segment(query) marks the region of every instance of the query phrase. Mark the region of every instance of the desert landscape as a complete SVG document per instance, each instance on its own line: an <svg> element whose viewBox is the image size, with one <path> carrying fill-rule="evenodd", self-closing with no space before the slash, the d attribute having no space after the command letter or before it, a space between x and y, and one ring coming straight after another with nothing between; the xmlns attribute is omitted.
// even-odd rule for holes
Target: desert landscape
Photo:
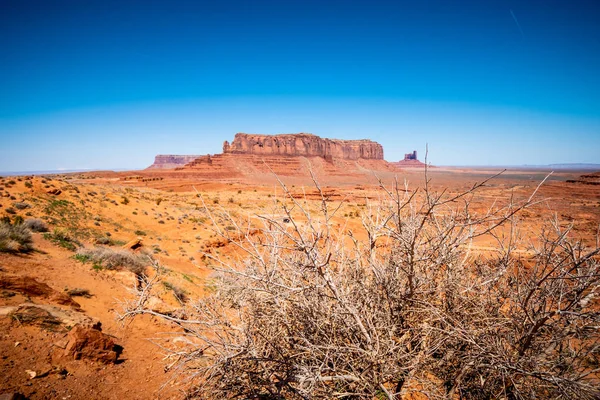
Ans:
<svg viewBox="0 0 600 400"><path fill-rule="evenodd" d="M487 228L455 246L466 264L493 262L499 254L532 269L537 255L530 245L538 243L552 221L579 245L593 249L584 262L593 262L597 270L600 214L599 172L569 171L438 168L409 159L406 164L385 162L381 145L371 141L325 140L309 134L261 135L237 134L231 144L225 141L223 154L198 156L159 156L146 170L117 172L105 171L34 176L4 176L0 181L0 253L1 393L12 393L10 398L115 399L184 398L219 393L196 389L209 377L200 372L214 356L203 359L201 348L208 354L210 347L190 324L201 314L201 300L224 290L217 275L232 268L242 274L263 249L246 246L263 242L266 249L277 231L284 236L280 244L292 243L304 234L321 235L338 246L356 240L355 256L386 261L394 252L394 235L379 230L380 240L376 244L371 228L392 223L381 221L382 209L398 199L439 202L434 216L440 221L467 205L476 229ZM443 376L428 371L429 388L416 373L405 375L408 382L393 398L424 398L443 391ZM597 384L598 345L594 344L586 355L585 368L592 373L573 380L572 391L593 398ZM221 374L222 392L252 398L241 366L237 383ZM589 297L587 319L597 319L597 299ZM328 397L336 387L323 380L318 396ZM593 294L598 289L597 276L579 296ZM257 398L270 398L266 386L257 385ZM334 276L344 268L327 259ZM284 388L280 398L302 398ZM379 392L395 391L390 382L383 382ZM234 315L222 314L218 317L237 321ZM598 341L597 331L586 340ZM279 251L294 253L294 246Z"/></svg>
<svg viewBox="0 0 600 400"><path fill-rule="evenodd" d="M479 400L600 400L600 23L600 1L555 1L251 0L127 0L3 0L0 9L0 400Z"/></svg>

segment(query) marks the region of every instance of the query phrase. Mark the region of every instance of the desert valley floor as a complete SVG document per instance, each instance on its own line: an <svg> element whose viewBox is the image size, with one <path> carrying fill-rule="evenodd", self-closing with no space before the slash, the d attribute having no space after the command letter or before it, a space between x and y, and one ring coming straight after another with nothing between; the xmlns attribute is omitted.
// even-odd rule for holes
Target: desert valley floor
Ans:
<svg viewBox="0 0 600 400"><path fill-rule="evenodd" d="M231 260L237 256L235 247L216 233L215 228L229 230L229 222L220 216L223 210L236 218L260 221L260 216L281 216L280 205L288 200L278 179L286 185L288 191L309 210L318 211L323 199L334 208L342 203L333 220L340 230L352 230L360 235L362 214L368 205L386 197L378 185L378 179L391 188L395 177L408 192L425 186L424 168L407 168L373 174L367 172L353 176L328 176L317 170L315 175L322 189L320 194L309 176L287 176L261 172L253 177L207 180L192 171L152 170L125 172L95 172L60 175L4 177L0 179L0 215L13 222L18 217L43 220L50 230L33 234L34 251L27 253L0 253L0 394L18 392L31 399L178 399L184 396L185 376L181 376L158 344L163 340L177 340L178 328L147 314L125 322L118 321L124 302L132 299L137 276L129 270L103 268L74 256L76 248L100 246L132 249L137 253L146 252L166 269L161 289L152 306L157 310L174 313L183 301L191 301L210 290L211 268L205 252ZM533 238L554 215L563 226L572 225L573 235L592 245L596 241L600 222L600 188L598 176L582 171L554 172L539 188L534 198L537 203L519 214L525 233ZM474 194L473 203L476 210L482 211L496 203L522 201L532 195L550 171L510 169L489 181ZM117 362L102 362L71 354L66 350L70 326L82 323L101 322L103 332L123 349ZM445 189L449 195L463 191L501 171L496 169L429 168L430 187L438 193ZM493 251L488 237L473 245L478 252Z"/></svg>

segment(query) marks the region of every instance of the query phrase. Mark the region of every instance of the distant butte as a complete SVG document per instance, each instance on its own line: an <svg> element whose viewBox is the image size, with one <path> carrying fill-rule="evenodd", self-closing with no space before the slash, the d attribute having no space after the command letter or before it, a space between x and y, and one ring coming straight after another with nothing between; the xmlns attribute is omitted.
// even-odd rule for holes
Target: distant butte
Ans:
<svg viewBox="0 0 600 400"><path fill-rule="evenodd" d="M201 155L156 155L154 163L147 169L173 169L184 165L194 160Z"/></svg>
<svg viewBox="0 0 600 400"><path fill-rule="evenodd" d="M408 153L404 155L404 159L397 162L392 162L391 164L397 167L403 168L410 167L424 167L425 165L423 162L419 161L417 156L417 152L416 150L411 153Z"/></svg>
<svg viewBox="0 0 600 400"><path fill-rule="evenodd" d="M156 155L155 162L147 169L174 169L180 173L187 173L203 176L208 179L225 179L256 176L266 173L290 176L308 176L311 170L325 176L338 177L368 174L372 171L396 171L395 164L384 161L384 152L381 144L368 139L352 140L329 139L306 133L272 135L237 133L232 142L224 141L222 154L196 156ZM415 159L410 161L410 165L397 165L400 166L419 166L424 165L417 160L414 152Z"/></svg>
<svg viewBox="0 0 600 400"><path fill-rule="evenodd" d="M238 133L231 144L225 140L223 147L223 154L245 154L290 156L321 157L327 160L331 160L335 158L350 160L366 159L373 160L383 160L383 148L380 144L367 139L357 140L324 139L312 134L303 133L293 134L266 135Z"/></svg>

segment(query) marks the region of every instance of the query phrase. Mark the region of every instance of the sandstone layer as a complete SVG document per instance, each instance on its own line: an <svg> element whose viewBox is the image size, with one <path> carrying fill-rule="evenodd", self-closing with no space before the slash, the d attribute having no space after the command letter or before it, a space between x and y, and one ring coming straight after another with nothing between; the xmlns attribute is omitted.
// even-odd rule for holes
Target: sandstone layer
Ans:
<svg viewBox="0 0 600 400"><path fill-rule="evenodd" d="M156 155L154 163L147 169L172 169L183 166L199 157L199 155Z"/></svg>
<svg viewBox="0 0 600 400"><path fill-rule="evenodd" d="M293 134L265 135L238 133L231 144L225 140L223 147L223 154L239 154L269 156L288 156L321 157L327 160L331 160L335 158L345 160L383 160L383 147L379 143L368 140L350 140L324 139L312 134L303 133Z"/></svg>

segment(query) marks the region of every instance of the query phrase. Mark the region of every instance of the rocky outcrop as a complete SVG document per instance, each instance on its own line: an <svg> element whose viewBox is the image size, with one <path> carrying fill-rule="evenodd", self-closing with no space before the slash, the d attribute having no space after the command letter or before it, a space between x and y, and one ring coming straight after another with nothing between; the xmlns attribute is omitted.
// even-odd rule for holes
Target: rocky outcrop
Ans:
<svg viewBox="0 0 600 400"><path fill-rule="evenodd" d="M153 164L146 169L172 169L183 166L199 157L199 155L157 155Z"/></svg>
<svg viewBox="0 0 600 400"><path fill-rule="evenodd" d="M271 156L288 156L321 157L327 160L337 159L346 160L383 160L383 147L378 143L368 140L349 140L327 139L321 138L315 135L303 133L293 134L265 135L238 133L231 144L225 140L223 147L223 154L237 154Z"/></svg>
<svg viewBox="0 0 600 400"><path fill-rule="evenodd" d="M18 292L31 297L38 297L47 299L58 304L70 306L74 308L79 308L80 306L77 302L73 301L69 296L53 289L45 283L37 281L35 278L28 276L9 276L8 275L0 277L0 289L16 292Z"/></svg>
<svg viewBox="0 0 600 400"><path fill-rule="evenodd" d="M122 352L123 348L115 343L113 339L108 335L104 334L97 325L92 327L77 325L68 332L68 342L66 346L64 354L75 359L85 359L107 363L115 363Z"/></svg>

